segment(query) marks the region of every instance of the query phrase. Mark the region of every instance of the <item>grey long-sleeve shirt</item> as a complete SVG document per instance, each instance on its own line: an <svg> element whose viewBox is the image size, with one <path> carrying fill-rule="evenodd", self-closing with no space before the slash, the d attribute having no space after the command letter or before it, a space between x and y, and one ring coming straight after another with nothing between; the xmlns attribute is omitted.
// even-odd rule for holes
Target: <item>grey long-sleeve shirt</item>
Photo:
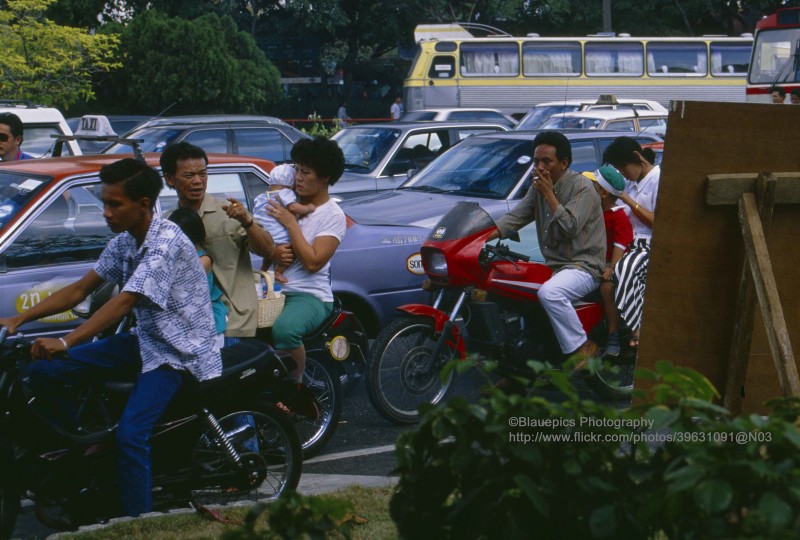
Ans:
<svg viewBox="0 0 800 540"><path fill-rule="evenodd" d="M523 199L511 210L496 222L502 238L535 220L537 224L537 236L546 264L556 271L568 267L584 269L599 280L605 265L606 249L606 235L602 209L599 194L588 178L568 168L554 185L554 192L560 204L553 213L545 198L532 186Z"/></svg>

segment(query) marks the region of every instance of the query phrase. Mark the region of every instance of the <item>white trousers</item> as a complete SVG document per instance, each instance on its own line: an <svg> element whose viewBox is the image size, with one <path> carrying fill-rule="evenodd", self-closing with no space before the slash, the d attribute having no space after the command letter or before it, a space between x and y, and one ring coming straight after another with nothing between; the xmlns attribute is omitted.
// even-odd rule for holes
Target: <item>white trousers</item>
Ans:
<svg viewBox="0 0 800 540"><path fill-rule="evenodd" d="M583 345L587 338L572 302L577 300L589 294L599 286L599 279L594 278L591 274L583 270L574 268L566 268L559 271L543 284L538 292L538 297L549 318L563 353L571 353Z"/></svg>

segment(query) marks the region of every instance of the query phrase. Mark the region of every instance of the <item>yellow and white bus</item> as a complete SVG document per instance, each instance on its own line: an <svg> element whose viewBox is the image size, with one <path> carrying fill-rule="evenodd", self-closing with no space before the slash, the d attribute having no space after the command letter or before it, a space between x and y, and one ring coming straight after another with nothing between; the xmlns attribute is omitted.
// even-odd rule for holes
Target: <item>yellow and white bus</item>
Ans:
<svg viewBox="0 0 800 540"><path fill-rule="evenodd" d="M602 94L612 94L619 98L655 99L667 106L670 100L745 101L745 86L753 40L750 34L734 37L717 36L636 38L623 34L617 36L557 37L545 38L533 35L523 38L504 36L475 37L461 26L454 25L419 25L415 31L418 44L417 54L404 84L405 110L410 111L436 107L493 107L509 114L525 113L536 103L569 99L595 99Z"/></svg>

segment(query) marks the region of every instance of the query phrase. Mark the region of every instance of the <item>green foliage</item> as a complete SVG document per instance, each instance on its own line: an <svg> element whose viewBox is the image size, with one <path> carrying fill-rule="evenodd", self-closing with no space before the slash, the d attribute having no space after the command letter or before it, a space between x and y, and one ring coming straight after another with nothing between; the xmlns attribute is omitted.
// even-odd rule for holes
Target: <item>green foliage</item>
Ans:
<svg viewBox="0 0 800 540"><path fill-rule="evenodd" d="M347 539L351 538L351 529L348 517L352 514L352 504L348 501L329 497L303 496L293 492L270 504L261 503L254 506L245 517L244 524L239 528L222 535L223 540L246 540L296 538L307 538L311 540L324 539L334 532ZM256 524L264 512L268 513L268 520L269 529L265 531L256 531Z"/></svg>
<svg viewBox="0 0 800 540"><path fill-rule="evenodd" d="M565 372L547 373L565 396L559 404L537 396L511 396L492 389L477 404L456 398L440 408L428 407L418 428L400 435L397 448L398 471L402 474L389 511L403 537L474 538L563 538L646 538L666 534L669 538L795 536L800 532L800 440L797 428L800 406L798 398L771 402L774 413L767 417L755 415L729 418L725 410L709 401L718 394L706 378L688 369L659 362L655 371L638 373L652 383L641 404L625 411L579 398ZM643 421L652 422L652 429L640 426Z"/></svg>
<svg viewBox="0 0 800 540"><path fill-rule="evenodd" d="M318 136L329 138L339 131L342 127L336 117L330 127L325 125L319 115L315 112L307 116L310 126L302 128L302 131L313 137Z"/></svg>
<svg viewBox="0 0 800 540"><path fill-rule="evenodd" d="M80 99L89 100L93 98L92 73L109 70L120 66L116 59L118 40L115 36L91 34L86 30L58 25L45 17L44 12L57 0L6 0L7 9L0 10L0 41L3 45L3 51L0 55L0 94L6 99L25 99L58 107L65 108Z"/></svg>
<svg viewBox="0 0 800 540"><path fill-rule="evenodd" d="M207 14L192 20L168 17L158 11L149 11L134 18L122 33L122 48L126 53L124 70L110 82L119 93L118 99L129 104L131 110L155 114L178 101L169 114L184 112L198 114L221 113L259 113L282 98L277 69L270 63L249 34L238 31L232 19L211 14Z"/></svg>

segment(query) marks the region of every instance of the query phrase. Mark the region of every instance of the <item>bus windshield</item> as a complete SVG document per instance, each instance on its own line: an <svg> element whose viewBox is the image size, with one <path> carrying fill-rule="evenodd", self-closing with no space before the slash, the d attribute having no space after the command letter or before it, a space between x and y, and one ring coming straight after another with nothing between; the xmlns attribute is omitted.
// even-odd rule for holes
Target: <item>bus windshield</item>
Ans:
<svg viewBox="0 0 800 540"><path fill-rule="evenodd" d="M800 28L787 28L759 32L755 46L754 44L753 59L750 73L749 82L753 84L772 84L798 81L798 44L800 40Z"/></svg>

